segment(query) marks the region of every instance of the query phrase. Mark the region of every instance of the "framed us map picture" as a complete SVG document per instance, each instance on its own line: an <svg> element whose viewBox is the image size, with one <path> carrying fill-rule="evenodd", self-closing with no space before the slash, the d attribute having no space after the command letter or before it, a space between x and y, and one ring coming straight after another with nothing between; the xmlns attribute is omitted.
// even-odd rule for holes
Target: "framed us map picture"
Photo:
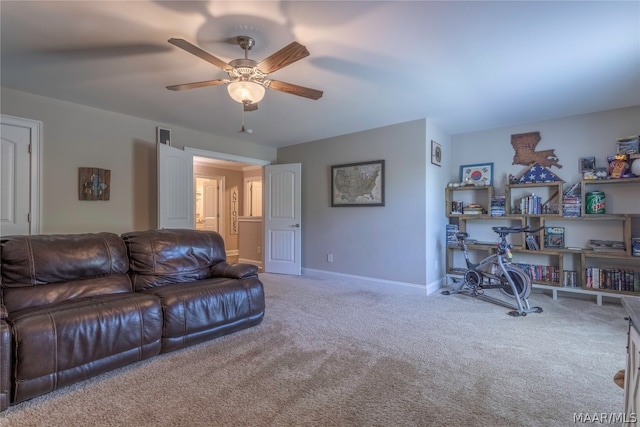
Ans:
<svg viewBox="0 0 640 427"><path fill-rule="evenodd" d="M354 206L384 206L384 160L372 161L331 166L331 207Z"/></svg>

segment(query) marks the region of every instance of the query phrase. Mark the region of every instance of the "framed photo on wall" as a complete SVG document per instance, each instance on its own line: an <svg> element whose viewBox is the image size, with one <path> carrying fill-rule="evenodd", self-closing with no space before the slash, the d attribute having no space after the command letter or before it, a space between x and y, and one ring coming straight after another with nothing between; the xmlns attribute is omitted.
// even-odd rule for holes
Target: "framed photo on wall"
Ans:
<svg viewBox="0 0 640 427"><path fill-rule="evenodd" d="M493 163L484 163L480 164L464 165L460 166L460 182L464 184L483 185L492 185L493 179Z"/></svg>
<svg viewBox="0 0 640 427"><path fill-rule="evenodd" d="M384 206L384 160L373 161L336 165L331 165L331 207L352 206Z"/></svg>
<svg viewBox="0 0 640 427"><path fill-rule="evenodd" d="M171 130L167 128L158 127L156 128L157 132L157 143L161 143L170 146L171 144Z"/></svg>
<svg viewBox="0 0 640 427"><path fill-rule="evenodd" d="M435 165L440 167L441 166L442 156L442 149L441 145L436 142L432 140L431 143L431 163Z"/></svg>

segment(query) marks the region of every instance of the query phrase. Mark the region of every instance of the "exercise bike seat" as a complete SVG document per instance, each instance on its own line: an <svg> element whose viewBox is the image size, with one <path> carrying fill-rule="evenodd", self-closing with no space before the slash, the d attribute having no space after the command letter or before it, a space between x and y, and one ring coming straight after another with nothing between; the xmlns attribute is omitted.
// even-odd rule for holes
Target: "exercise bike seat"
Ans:
<svg viewBox="0 0 640 427"><path fill-rule="evenodd" d="M456 238L459 240L463 240L467 239L470 235L468 233L464 232L459 232L457 233L456 234Z"/></svg>

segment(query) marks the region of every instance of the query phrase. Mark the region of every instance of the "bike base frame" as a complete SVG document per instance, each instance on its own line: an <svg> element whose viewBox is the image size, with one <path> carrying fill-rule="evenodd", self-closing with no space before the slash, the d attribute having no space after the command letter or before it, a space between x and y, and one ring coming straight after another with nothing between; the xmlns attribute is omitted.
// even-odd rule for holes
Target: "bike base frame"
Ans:
<svg viewBox="0 0 640 427"><path fill-rule="evenodd" d="M484 291L488 289L498 289L497 287L476 289L464 289L464 283L457 289L442 291L442 295L461 294L484 300L513 310L506 313L514 317L526 316L529 313L542 313L543 309L540 307L531 307L527 298L518 298L515 305L504 300L485 294ZM459 279L453 278L454 282L463 281L463 279Z"/></svg>

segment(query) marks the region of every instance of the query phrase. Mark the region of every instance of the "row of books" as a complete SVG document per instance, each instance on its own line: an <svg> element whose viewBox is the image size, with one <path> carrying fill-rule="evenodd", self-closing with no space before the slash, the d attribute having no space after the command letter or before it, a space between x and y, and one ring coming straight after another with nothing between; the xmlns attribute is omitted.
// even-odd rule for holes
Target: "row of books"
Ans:
<svg viewBox="0 0 640 427"><path fill-rule="evenodd" d="M539 265L526 264L522 263L517 263L516 265L523 269L529 276L533 281L542 281L553 282L560 283L560 271L557 266Z"/></svg>
<svg viewBox="0 0 640 427"><path fill-rule="evenodd" d="M612 268L590 267L586 269L586 288L608 289L622 291L631 291L640 292L640 271L630 269Z"/></svg>
<svg viewBox="0 0 640 427"><path fill-rule="evenodd" d="M542 204L542 200L540 196L536 196L535 194L532 194L524 198L520 199L520 212L523 214L543 214Z"/></svg>

